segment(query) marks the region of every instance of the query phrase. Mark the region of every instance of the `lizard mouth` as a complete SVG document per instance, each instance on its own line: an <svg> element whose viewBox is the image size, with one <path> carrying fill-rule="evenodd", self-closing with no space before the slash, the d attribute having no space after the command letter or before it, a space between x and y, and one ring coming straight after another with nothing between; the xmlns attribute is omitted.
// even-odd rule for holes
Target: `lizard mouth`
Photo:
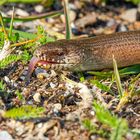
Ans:
<svg viewBox="0 0 140 140"><path fill-rule="evenodd" d="M40 60L40 58L35 57L31 57L33 58L31 59L28 67L28 71L26 77L26 84L28 84L30 80L31 75L33 72L36 66L38 66L47 70L51 69L64 70L65 70L74 65L75 64L70 64L62 63L51 61L44 60Z"/></svg>
<svg viewBox="0 0 140 140"><path fill-rule="evenodd" d="M36 65L46 69L49 69L52 64L61 64L58 62L51 61L43 60L39 60Z"/></svg>
<svg viewBox="0 0 140 140"><path fill-rule="evenodd" d="M32 58L29 63L28 70L26 77L26 83L27 85L30 81L31 74L32 74L36 66L38 66L42 67L46 69L49 69L52 64L60 64L58 62L54 62L50 61L40 60L40 59L36 57L32 57Z"/></svg>
<svg viewBox="0 0 140 140"><path fill-rule="evenodd" d="M65 63L52 61L43 60L39 60L36 65L47 70L51 69L58 70L58 71L61 70L69 70L67 69L71 70L69 69L76 64L73 63L67 63L63 62Z"/></svg>

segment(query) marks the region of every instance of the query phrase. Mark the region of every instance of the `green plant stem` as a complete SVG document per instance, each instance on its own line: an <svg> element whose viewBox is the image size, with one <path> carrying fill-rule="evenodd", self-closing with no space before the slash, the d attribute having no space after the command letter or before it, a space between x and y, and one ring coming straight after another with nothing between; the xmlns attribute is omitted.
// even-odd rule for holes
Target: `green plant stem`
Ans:
<svg viewBox="0 0 140 140"><path fill-rule="evenodd" d="M1 2L6 3L39 3L45 1L43 0L1 0Z"/></svg>
<svg viewBox="0 0 140 140"><path fill-rule="evenodd" d="M69 13L68 0L64 0L64 8L65 20L66 24L65 22L66 26L65 24L66 28L66 39L71 39L72 36L70 22Z"/></svg>
<svg viewBox="0 0 140 140"><path fill-rule="evenodd" d="M34 15L25 17L17 18L19 17L14 17L14 21L30 21L43 18L53 17L61 15L63 12L63 10L59 10L59 11L52 12L40 14L41 15ZM2 17L8 22L10 22L11 18L9 17Z"/></svg>
<svg viewBox="0 0 140 140"><path fill-rule="evenodd" d="M1 13L0 14L0 23L4 32L6 40L9 40L6 30L4 24L3 17Z"/></svg>
<svg viewBox="0 0 140 140"><path fill-rule="evenodd" d="M123 95L123 89L121 83L120 77L118 69L116 60L115 59L113 55L113 60L114 72L117 86L120 97L121 99Z"/></svg>
<svg viewBox="0 0 140 140"><path fill-rule="evenodd" d="M12 33L13 26L14 16L14 6L13 8L13 13L12 14L10 26L9 37L11 37Z"/></svg>

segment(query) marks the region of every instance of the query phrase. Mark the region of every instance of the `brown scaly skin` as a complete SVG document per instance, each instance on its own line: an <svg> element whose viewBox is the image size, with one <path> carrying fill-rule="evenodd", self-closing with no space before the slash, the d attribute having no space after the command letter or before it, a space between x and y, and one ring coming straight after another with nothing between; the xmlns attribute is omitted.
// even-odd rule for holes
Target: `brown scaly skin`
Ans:
<svg viewBox="0 0 140 140"><path fill-rule="evenodd" d="M113 57L113 55L117 62L118 67L123 67L132 65L136 64L140 64L140 31L131 31L127 32L123 32L107 35L103 35L95 37L89 38L78 39L68 40L60 40L55 42L49 43L41 47L35 51L34 56L29 65L29 73L31 74L36 64L37 65L47 69L52 68L50 69L62 70L81 71L96 70L100 70L104 69L113 68L113 64L112 57Z"/></svg>

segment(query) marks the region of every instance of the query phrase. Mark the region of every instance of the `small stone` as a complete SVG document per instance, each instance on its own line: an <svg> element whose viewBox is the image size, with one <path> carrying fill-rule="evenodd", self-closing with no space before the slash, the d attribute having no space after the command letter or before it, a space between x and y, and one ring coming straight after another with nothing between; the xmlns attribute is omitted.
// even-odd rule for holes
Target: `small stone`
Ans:
<svg viewBox="0 0 140 140"><path fill-rule="evenodd" d="M124 20L131 22L135 22L137 19L137 9L135 8L127 10L125 12L120 15L120 17Z"/></svg>
<svg viewBox="0 0 140 140"><path fill-rule="evenodd" d="M92 140L97 140L97 136L93 135L91 135L90 138Z"/></svg>
<svg viewBox="0 0 140 140"><path fill-rule="evenodd" d="M35 93L35 95L33 97L34 101L40 103L41 101L41 97L40 93Z"/></svg>
<svg viewBox="0 0 140 140"><path fill-rule="evenodd" d="M108 21L107 24L108 27L114 26L116 23L117 22L113 19L112 19Z"/></svg>
<svg viewBox="0 0 140 140"><path fill-rule="evenodd" d="M23 17L29 16L29 12L28 14L25 10L20 9L16 9L15 11L15 15L16 14L20 16L25 16Z"/></svg>
<svg viewBox="0 0 140 140"><path fill-rule="evenodd" d="M126 135L126 139L131 140L133 140L133 136L132 133L128 132ZM140 131L139 130L139 132L140 132Z"/></svg>
<svg viewBox="0 0 140 140"><path fill-rule="evenodd" d="M73 122L79 119L79 114L77 112L73 112L66 115L66 120L69 121L73 121Z"/></svg>
<svg viewBox="0 0 140 140"><path fill-rule="evenodd" d="M76 13L72 10L70 10L69 13L69 17L71 22L73 22L76 18ZM62 15L60 17L63 23L65 23L65 17L66 16Z"/></svg>
<svg viewBox="0 0 140 140"><path fill-rule="evenodd" d="M30 88L24 88L21 94L26 98L28 98L30 96L30 92L31 92Z"/></svg>
<svg viewBox="0 0 140 140"><path fill-rule="evenodd" d="M74 0L74 5L76 8L77 9L81 9L83 5L82 2L81 2L77 0L75 2Z"/></svg>
<svg viewBox="0 0 140 140"><path fill-rule="evenodd" d="M33 105L34 104L32 100L28 101L27 102L28 105Z"/></svg>
<svg viewBox="0 0 140 140"><path fill-rule="evenodd" d="M77 6L76 8L75 4L69 3L69 8L73 10L77 10Z"/></svg>
<svg viewBox="0 0 140 140"><path fill-rule="evenodd" d="M13 14L13 10L9 10L8 12L7 10L7 15L11 16Z"/></svg>
<svg viewBox="0 0 140 140"><path fill-rule="evenodd" d="M0 140L13 140L12 136L6 131L0 131Z"/></svg>
<svg viewBox="0 0 140 140"><path fill-rule="evenodd" d="M54 107L53 111L56 113L57 113L62 109L62 105L59 103L57 103L53 105Z"/></svg>
<svg viewBox="0 0 140 140"><path fill-rule="evenodd" d="M37 76L38 79L44 79L45 75L45 73L39 73Z"/></svg>
<svg viewBox="0 0 140 140"><path fill-rule="evenodd" d="M124 25L120 24L122 25L119 24L116 29L116 32L123 32L128 30L128 28Z"/></svg>
<svg viewBox="0 0 140 140"><path fill-rule="evenodd" d="M41 73L41 74L45 73L46 75L46 70L45 70L41 68L36 68L35 70L35 74L36 76Z"/></svg>
<svg viewBox="0 0 140 140"><path fill-rule="evenodd" d="M51 128L57 124L57 121L56 121L52 119L53 120L50 120L43 124L43 125L40 132L39 133L41 132L42 133L44 134L45 133Z"/></svg>
<svg viewBox="0 0 140 140"><path fill-rule="evenodd" d="M21 134L25 133L25 130L23 125L19 122L15 123L15 125L16 128L15 129L18 136L23 135Z"/></svg>
<svg viewBox="0 0 140 140"><path fill-rule="evenodd" d="M95 116L95 111L92 110L90 113L92 116Z"/></svg>
<svg viewBox="0 0 140 140"><path fill-rule="evenodd" d="M20 80L24 81L25 80L25 76L20 76Z"/></svg>
<svg viewBox="0 0 140 140"><path fill-rule="evenodd" d="M6 76L5 75L4 79L6 83L9 83L10 81L10 79Z"/></svg>
<svg viewBox="0 0 140 140"><path fill-rule="evenodd" d="M54 88L58 85L56 84L55 84L51 82L50 81L50 87L52 88Z"/></svg>
<svg viewBox="0 0 140 140"><path fill-rule="evenodd" d="M51 70L50 78L51 77L56 77L57 75L57 73L53 70Z"/></svg>
<svg viewBox="0 0 140 140"><path fill-rule="evenodd" d="M36 68L35 71L35 75L36 75L38 79L42 79L50 77L48 76L50 75L46 72L47 71L41 68Z"/></svg>
<svg viewBox="0 0 140 140"><path fill-rule="evenodd" d="M43 12L43 6L41 5L36 5L34 8L36 12L40 13Z"/></svg>
<svg viewBox="0 0 140 140"><path fill-rule="evenodd" d="M92 12L92 13L86 15L77 20L76 19L75 26L78 28L84 28L85 26L94 24L96 21L97 16L96 13Z"/></svg>
<svg viewBox="0 0 140 140"><path fill-rule="evenodd" d="M136 21L134 24L134 26L135 30L139 30L140 28L140 21Z"/></svg>
<svg viewBox="0 0 140 140"><path fill-rule="evenodd" d="M37 128L42 128L43 127L43 123L39 123L37 126L39 127Z"/></svg>
<svg viewBox="0 0 140 140"><path fill-rule="evenodd" d="M91 90L85 85L82 83L78 83L78 87L80 88L79 92L82 99L81 103L79 104L81 104L83 108L87 108L91 106L92 105L93 97Z"/></svg>

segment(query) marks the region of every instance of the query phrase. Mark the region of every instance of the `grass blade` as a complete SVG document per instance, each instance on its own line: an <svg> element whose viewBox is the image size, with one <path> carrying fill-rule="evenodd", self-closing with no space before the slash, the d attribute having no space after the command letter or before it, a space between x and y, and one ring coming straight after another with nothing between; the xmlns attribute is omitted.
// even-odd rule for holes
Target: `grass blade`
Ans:
<svg viewBox="0 0 140 140"><path fill-rule="evenodd" d="M26 106L23 106L16 108L11 109L5 112L3 115L5 118L20 119L18 120L24 119L28 119L33 118L42 117L45 111L45 108L41 107L32 106L28 105L24 105Z"/></svg>
<svg viewBox="0 0 140 140"><path fill-rule="evenodd" d="M118 90L120 97L121 99L123 95L123 88L122 87L120 78L119 73L117 66L117 63L113 55L113 64L115 77Z"/></svg>
<svg viewBox="0 0 140 140"><path fill-rule="evenodd" d="M9 37L10 38L11 38L13 27L14 15L14 6L13 8L11 20L10 26Z"/></svg>
<svg viewBox="0 0 140 140"><path fill-rule="evenodd" d="M54 17L61 15L63 12L63 10L59 10L59 11L52 12L40 14L41 15L34 15L25 17L17 18L19 17L14 17L14 21L24 21L24 22L28 21L32 21L33 20L45 18ZM6 20L6 22L10 22L11 18L12 17L3 17L4 20Z"/></svg>
<svg viewBox="0 0 140 140"><path fill-rule="evenodd" d="M119 118L117 116L110 113L109 110L105 109L105 107L104 107L95 101L94 100L93 106L95 110L97 119L103 124L106 125L111 128L112 132L111 130L110 136L110 140L122 140L124 135L127 133L128 129L128 125L126 120Z"/></svg>
<svg viewBox="0 0 140 140"><path fill-rule="evenodd" d="M39 3L44 1L42 0L1 0L0 3L0 5L2 5L6 3Z"/></svg>
<svg viewBox="0 0 140 140"><path fill-rule="evenodd" d="M65 18L66 26L65 24L66 28L66 39L71 39L72 37L72 35L70 23L69 13L68 0L64 0L64 10Z"/></svg>
<svg viewBox="0 0 140 140"><path fill-rule="evenodd" d="M3 18L1 12L0 15L0 22L5 35L6 40L9 40L8 35L5 28Z"/></svg>
<svg viewBox="0 0 140 140"><path fill-rule="evenodd" d="M106 92L108 92L113 95L114 95L112 89L111 91L110 87L105 85L97 80L90 80L90 84L91 82L94 86L95 85L102 90Z"/></svg>
<svg viewBox="0 0 140 140"><path fill-rule="evenodd" d="M125 75L136 74L140 73L140 64L135 65L131 66L121 69L122 70L119 70L120 75Z"/></svg>
<svg viewBox="0 0 140 140"><path fill-rule="evenodd" d="M135 65L123 68L119 70L119 72L120 76L131 75L132 74L136 74L140 73L140 64L136 64L138 65ZM111 71L104 72L94 71L89 71L86 73L93 75L95 75L99 77L107 78L112 76L113 72Z"/></svg>

